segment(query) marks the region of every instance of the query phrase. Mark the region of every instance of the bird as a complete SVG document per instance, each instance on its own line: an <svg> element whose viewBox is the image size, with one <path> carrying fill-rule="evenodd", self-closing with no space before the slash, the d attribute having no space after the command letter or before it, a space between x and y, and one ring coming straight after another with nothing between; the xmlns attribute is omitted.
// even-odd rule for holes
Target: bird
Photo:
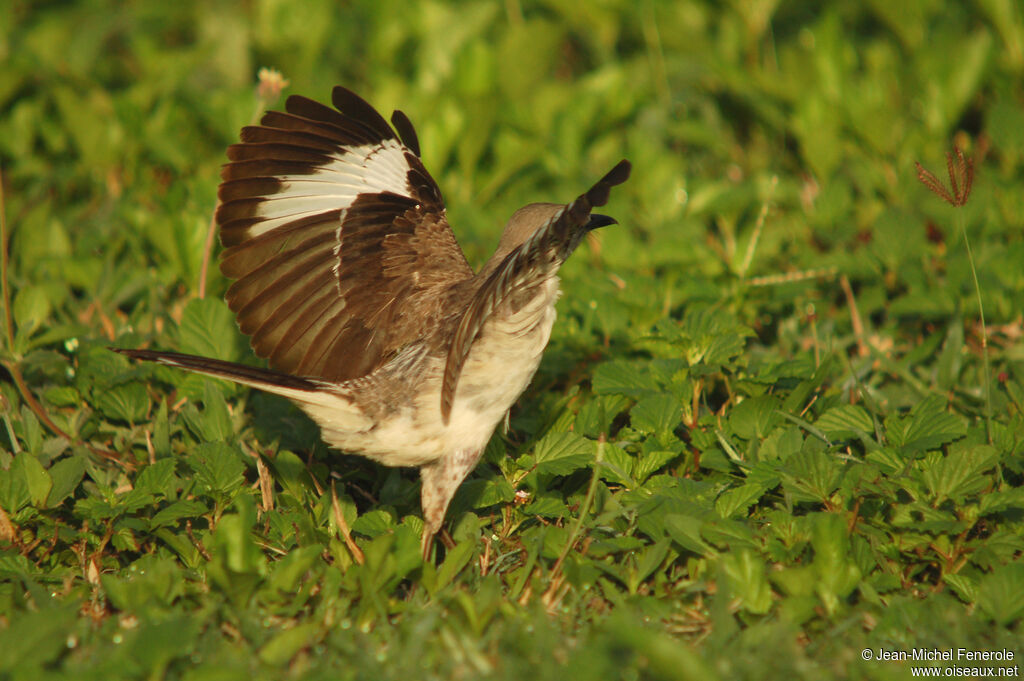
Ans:
<svg viewBox="0 0 1024 681"><path fill-rule="evenodd" d="M290 399L319 426L322 439L333 449L363 456L387 466L418 467L421 479L422 555L426 562L455 492L479 460L494 431L533 378L550 337L560 293L558 270L589 231L618 222L592 210L607 204L611 188L628 180L632 165L624 159L570 203L532 203L516 211L507 222L494 254L474 273L449 226L442 192L421 161L419 140L409 117L396 109L388 122L371 104L347 88L334 87L330 106L300 95L289 96L282 111L266 111L259 124L242 128L239 142L228 147L215 215L222 250L219 269L232 281L224 297L256 355L268 361L268 369L168 351L113 348L124 355L242 384Z"/></svg>

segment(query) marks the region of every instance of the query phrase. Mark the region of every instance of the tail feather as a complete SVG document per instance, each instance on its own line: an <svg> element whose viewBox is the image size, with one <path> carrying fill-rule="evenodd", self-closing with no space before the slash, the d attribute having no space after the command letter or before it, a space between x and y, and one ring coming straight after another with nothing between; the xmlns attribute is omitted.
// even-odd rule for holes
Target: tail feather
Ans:
<svg viewBox="0 0 1024 681"><path fill-rule="evenodd" d="M114 351L134 359L155 362L163 365L231 381L285 397L293 401L321 427L325 440L329 445L339 447L338 435L363 431L374 425L341 386L264 369L198 356L172 352L132 349L109 348Z"/></svg>
<svg viewBox="0 0 1024 681"><path fill-rule="evenodd" d="M133 349L109 348L114 351L134 359L154 362L167 366L178 368L213 377L224 379L270 392L294 398L294 393L304 391L311 392L323 390L324 386L319 382L273 371L210 358L173 352Z"/></svg>

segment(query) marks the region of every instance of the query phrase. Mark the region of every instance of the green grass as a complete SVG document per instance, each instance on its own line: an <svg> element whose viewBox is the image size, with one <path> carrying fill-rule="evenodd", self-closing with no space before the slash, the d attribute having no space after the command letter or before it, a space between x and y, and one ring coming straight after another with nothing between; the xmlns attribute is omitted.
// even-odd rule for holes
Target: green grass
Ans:
<svg viewBox="0 0 1024 681"><path fill-rule="evenodd" d="M1018 2L693 2L392 2L113 3L0 2L0 151L9 255L0 396L0 678L21 679L564 679L908 678L910 662L862 660L862 649L1012 650L1014 661L954 664L1012 666L1024 655L1024 322L1024 19ZM420 562L417 476L326 450L313 425L286 401L163 368L130 364L106 346L151 346L249 361L252 356L220 297L229 282L212 272L205 299L197 299L204 244L225 149L259 110L254 75L263 65L281 70L292 92L326 100L333 84L350 86L386 112L400 106L417 125L425 162L445 192L452 224L472 263L484 262L510 212L528 201L568 201L624 156L635 168L606 210L621 222L583 245L566 267L558 322L539 374L454 501L447 525L457 545L436 565ZM915 160L943 178L944 154L957 145L976 161L973 191L966 205L952 209L916 180ZM367 563L356 565L333 512L331 488Z"/></svg>

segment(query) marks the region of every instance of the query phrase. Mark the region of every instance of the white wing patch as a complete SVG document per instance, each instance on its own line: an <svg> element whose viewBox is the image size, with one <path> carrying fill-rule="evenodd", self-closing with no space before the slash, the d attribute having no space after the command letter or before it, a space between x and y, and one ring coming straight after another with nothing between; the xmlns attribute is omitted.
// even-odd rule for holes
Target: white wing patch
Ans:
<svg viewBox="0 0 1024 681"><path fill-rule="evenodd" d="M255 209L253 217L259 220L245 230L246 239L254 238L297 220L312 217L318 214L349 207L361 194L387 192L410 197L411 189L408 183L409 164L406 159L406 149L398 140L389 139L377 144L339 148L330 163L316 167L314 173L282 175L275 178L280 182L277 192L263 199Z"/></svg>

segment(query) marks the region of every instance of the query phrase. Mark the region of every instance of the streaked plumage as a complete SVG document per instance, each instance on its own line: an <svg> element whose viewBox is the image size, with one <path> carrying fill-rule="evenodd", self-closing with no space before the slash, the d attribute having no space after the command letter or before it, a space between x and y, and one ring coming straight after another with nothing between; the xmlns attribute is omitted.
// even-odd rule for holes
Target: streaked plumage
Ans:
<svg viewBox="0 0 1024 681"><path fill-rule="evenodd" d="M571 204L530 204L512 215L494 256L474 275L449 227L440 190L420 161L418 140L409 118L396 110L391 126L364 100L340 86L333 91L335 110L301 96L289 97L285 112L268 112L258 126L242 128L241 142L229 147L216 216L222 245L221 270L234 281L225 298L257 355L268 359L271 371L171 352L121 350L127 355L242 383L290 398L314 419L328 445L393 466L417 466L421 469L425 557L456 489L475 464L498 422L532 379L549 338L559 292L557 270L589 230L615 222L590 210L607 202L611 187L627 180L631 166L624 160Z"/></svg>

